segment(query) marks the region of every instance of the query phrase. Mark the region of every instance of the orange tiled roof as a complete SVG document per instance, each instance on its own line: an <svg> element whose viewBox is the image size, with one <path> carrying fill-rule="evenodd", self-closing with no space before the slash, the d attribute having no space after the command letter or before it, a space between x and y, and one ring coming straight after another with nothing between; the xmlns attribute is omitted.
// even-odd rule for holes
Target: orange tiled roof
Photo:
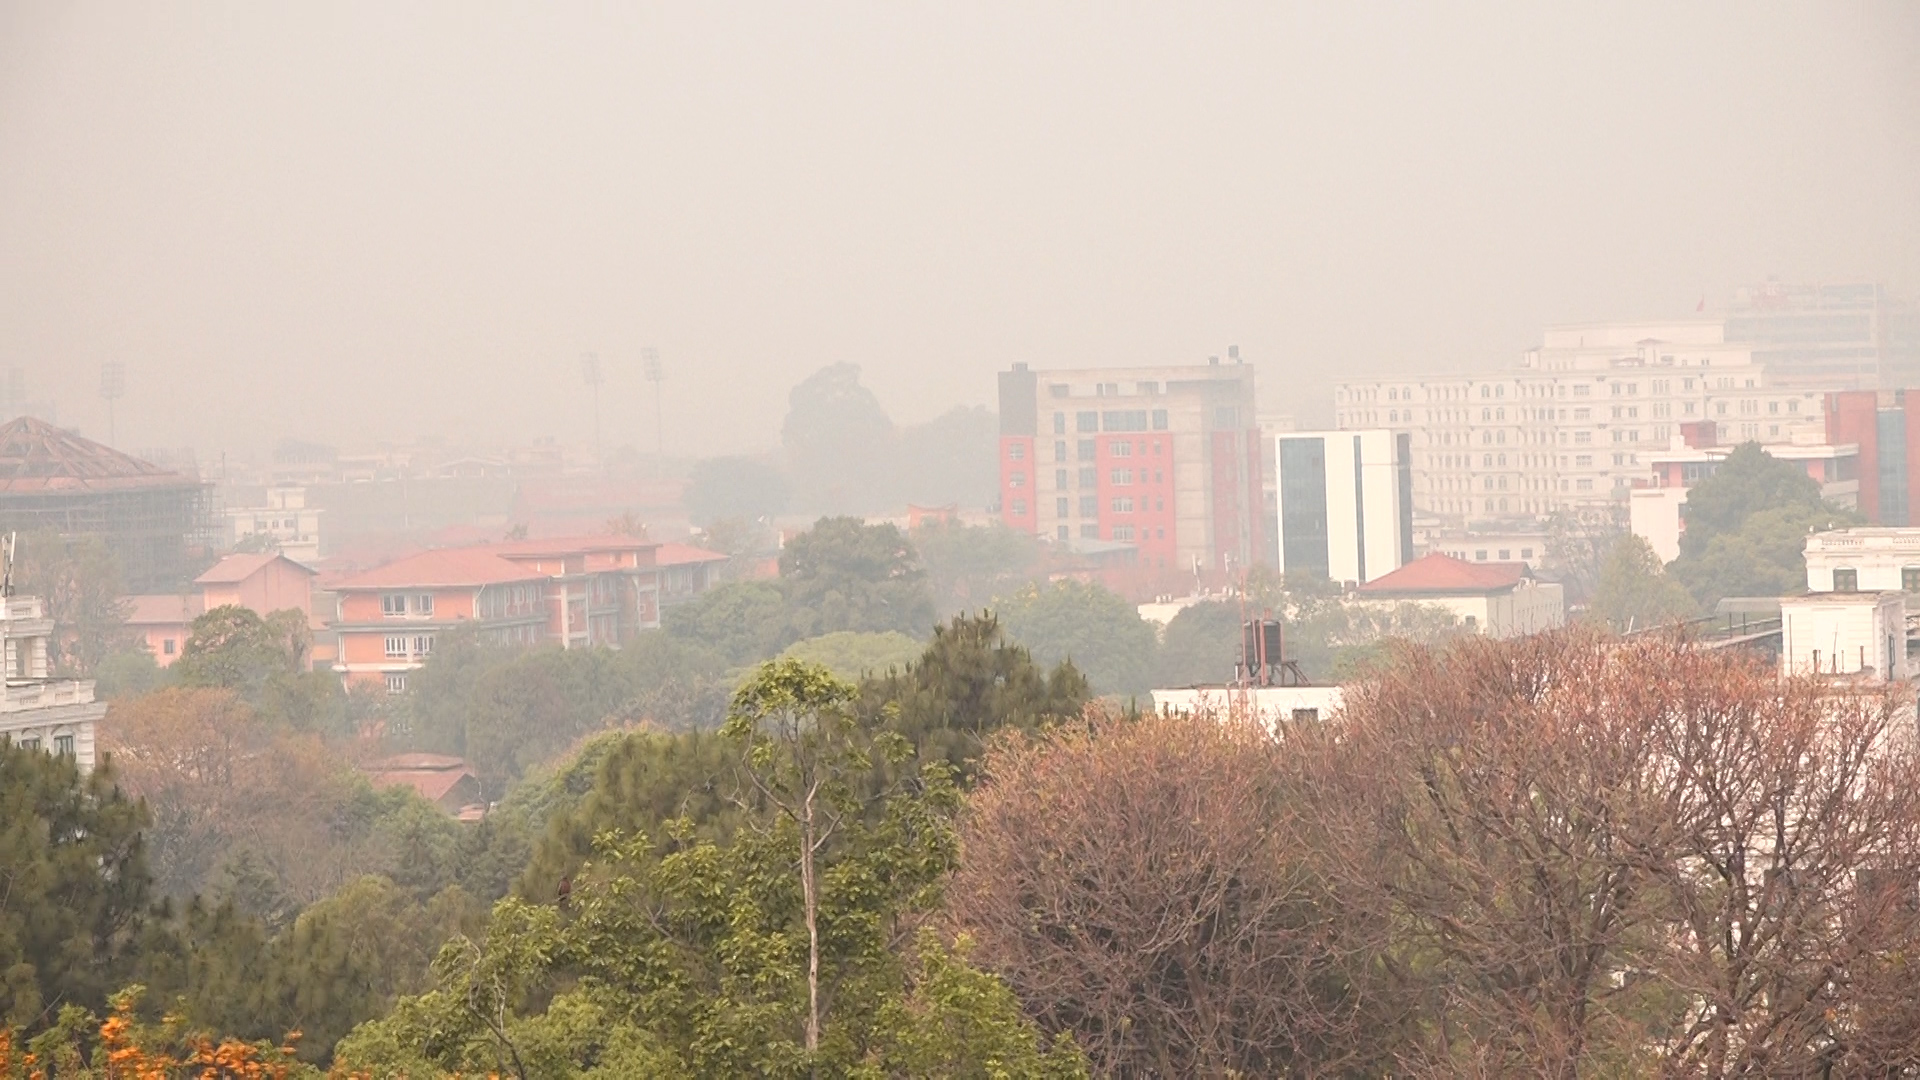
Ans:
<svg viewBox="0 0 1920 1080"><path fill-rule="evenodd" d="M1492 593L1514 588L1523 578L1530 576L1525 564L1509 562L1485 563L1469 562L1441 553L1431 553L1361 586L1358 591L1363 594L1437 593Z"/></svg>
<svg viewBox="0 0 1920 1080"><path fill-rule="evenodd" d="M138 459L34 417L22 416L0 425L0 493L99 492L131 489L199 486L197 480Z"/></svg>
<svg viewBox="0 0 1920 1080"><path fill-rule="evenodd" d="M224 557L210 569L195 579L195 584L234 584L242 582L266 566L285 557L277 553L252 553L248 554L231 554ZM301 572L312 574L312 570L289 559L288 564Z"/></svg>
<svg viewBox="0 0 1920 1080"><path fill-rule="evenodd" d="M369 571L349 577L331 585L334 592L394 588L471 587L492 584L546 580L550 576L514 563L484 548L430 550L400 559Z"/></svg>

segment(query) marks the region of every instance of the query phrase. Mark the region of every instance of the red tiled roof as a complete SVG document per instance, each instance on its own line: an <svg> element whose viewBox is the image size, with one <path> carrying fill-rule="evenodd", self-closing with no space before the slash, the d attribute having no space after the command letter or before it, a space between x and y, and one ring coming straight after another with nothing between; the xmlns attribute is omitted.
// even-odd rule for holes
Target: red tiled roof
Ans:
<svg viewBox="0 0 1920 1080"><path fill-rule="evenodd" d="M401 588L463 587L545 580L551 576L514 563L484 548L425 551L334 583L331 589L338 591Z"/></svg>
<svg viewBox="0 0 1920 1080"><path fill-rule="evenodd" d="M416 770L462 770L466 768L465 760L457 756L420 752L408 752L368 762L365 768L375 772L386 772Z"/></svg>
<svg viewBox="0 0 1920 1080"><path fill-rule="evenodd" d="M675 543L661 543L655 554L656 565L661 566L679 565L704 562L725 561L729 556L688 545Z"/></svg>
<svg viewBox="0 0 1920 1080"><path fill-rule="evenodd" d="M166 595L148 595L130 596L123 598L131 604L131 612L126 621L129 626L142 626L187 624L204 612L200 596Z"/></svg>
<svg viewBox="0 0 1920 1080"><path fill-rule="evenodd" d="M1528 574L1526 564L1509 562L1485 563L1469 562L1441 553L1432 553L1361 586L1357 592L1364 594L1424 593L1428 594L1459 593L1484 594L1512 589Z"/></svg>
<svg viewBox="0 0 1920 1080"><path fill-rule="evenodd" d="M464 780L472 779L475 775L463 767L456 770L403 770L369 773L369 781L376 787L409 786L430 802L437 803Z"/></svg>
<svg viewBox="0 0 1920 1080"><path fill-rule="evenodd" d="M249 554L232 554L224 557L210 569L195 579L195 584L238 584L269 564L285 557L277 553L253 553ZM312 574L312 570L290 560L286 560L289 565L302 572Z"/></svg>
<svg viewBox="0 0 1920 1080"><path fill-rule="evenodd" d="M607 534L609 535L517 540L489 545L487 550L506 556L554 556L578 554L601 551L634 551L661 546L643 537Z"/></svg>

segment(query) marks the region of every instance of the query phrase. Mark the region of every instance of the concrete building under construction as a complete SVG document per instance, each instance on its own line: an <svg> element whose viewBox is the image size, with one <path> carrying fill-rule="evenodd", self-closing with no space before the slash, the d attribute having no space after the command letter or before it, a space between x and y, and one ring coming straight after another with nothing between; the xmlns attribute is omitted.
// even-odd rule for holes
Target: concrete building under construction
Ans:
<svg viewBox="0 0 1920 1080"><path fill-rule="evenodd" d="M118 560L127 593L156 593L179 589L199 571L214 539L212 487L193 477L160 468L33 417L22 416L0 425L0 531L49 532L68 537L98 536Z"/></svg>

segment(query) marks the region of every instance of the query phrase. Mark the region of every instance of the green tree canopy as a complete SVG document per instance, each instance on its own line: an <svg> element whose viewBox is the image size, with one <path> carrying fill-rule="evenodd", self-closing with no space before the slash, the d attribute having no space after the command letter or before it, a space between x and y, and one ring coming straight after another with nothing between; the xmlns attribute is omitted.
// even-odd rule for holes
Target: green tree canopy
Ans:
<svg viewBox="0 0 1920 1080"><path fill-rule="evenodd" d="M993 597L1011 594L1023 586L1041 581L1044 577L1042 550L1035 537L997 523L982 527L936 521L914 531L912 541L924 562L939 611L946 614L959 614L979 609L990 603Z"/></svg>
<svg viewBox="0 0 1920 1080"><path fill-rule="evenodd" d="M1679 582L1667 575L1657 555L1646 541L1637 535L1628 534L1617 539L1604 560L1589 611L1592 616L1605 622L1617 632L1646 628L1690 617L1697 610L1693 598Z"/></svg>
<svg viewBox="0 0 1920 1080"><path fill-rule="evenodd" d="M898 631L918 637L926 633L934 621L932 598L916 550L901 531L890 523L868 525L856 518L821 518L811 529L791 539L780 557L781 586L794 623L805 637L842 630L867 631Z"/></svg>
<svg viewBox="0 0 1920 1080"><path fill-rule="evenodd" d="M923 647L919 640L897 631L871 632L839 631L795 642L779 655L824 667L839 677L856 680L868 675L882 675L896 668L903 668L919 657Z"/></svg>
<svg viewBox="0 0 1920 1080"><path fill-rule="evenodd" d="M693 600L665 609L662 622L668 636L721 657L728 665L741 666L771 657L799 638L788 612L786 596L779 583L755 580L726 583L697 596Z"/></svg>
<svg viewBox="0 0 1920 1080"><path fill-rule="evenodd" d="M0 1024L37 1028L49 1021L64 1003L97 1010L133 971L148 906L150 886L141 833L146 821L144 809L120 792L110 760L83 776L72 758L17 747L0 738Z"/></svg>
<svg viewBox="0 0 1920 1080"><path fill-rule="evenodd" d="M17 594L43 597L56 631L49 643L54 652L49 661L57 673L88 676L104 658L135 645L124 624L132 609L123 598L122 576L118 560L99 536L66 537L50 532L35 532L17 537L14 585Z"/></svg>
<svg viewBox="0 0 1920 1080"><path fill-rule="evenodd" d="M859 366L843 363L825 367L793 388L781 436L801 509L837 514L859 513L892 503L896 436L893 424L871 391L861 384Z"/></svg>
<svg viewBox="0 0 1920 1080"><path fill-rule="evenodd" d="M1702 608L1730 596L1777 596L1798 594L1805 589L1804 545L1808 534L1858 523L1858 516L1824 502L1818 485L1799 465L1771 457L1754 442L1735 448L1711 475L1690 489L1683 510L1686 528L1681 539L1681 553L1670 569Z"/></svg>
<svg viewBox="0 0 1920 1080"><path fill-rule="evenodd" d="M1224 683L1232 677L1242 652L1242 607L1234 602L1207 601L1188 606L1177 613L1165 628L1156 666L1155 684L1160 688Z"/></svg>
<svg viewBox="0 0 1920 1080"><path fill-rule="evenodd" d="M1064 580L1044 587L1030 586L997 601L994 608L1009 637L1030 649L1035 659L1045 666L1068 660L1085 675L1095 692L1112 694L1142 693L1151 689L1157 637L1153 627L1142 619L1133 605L1100 585Z"/></svg>

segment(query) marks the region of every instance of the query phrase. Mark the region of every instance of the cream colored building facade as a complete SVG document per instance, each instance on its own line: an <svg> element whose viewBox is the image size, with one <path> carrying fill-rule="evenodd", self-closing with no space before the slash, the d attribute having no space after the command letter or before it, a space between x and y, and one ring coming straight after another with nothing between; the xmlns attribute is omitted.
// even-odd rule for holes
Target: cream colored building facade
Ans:
<svg viewBox="0 0 1920 1080"><path fill-rule="evenodd" d="M21 746L74 758L84 773L95 765L96 724L105 716L106 704L94 700L94 684L90 681L52 678L49 655L54 626L40 598L15 596L0 599L0 658L5 670L4 694L0 696L0 738Z"/></svg>
<svg viewBox="0 0 1920 1080"><path fill-rule="evenodd" d="M1560 510L1624 505L1628 491L1651 474L1641 455L1667 448L1683 422L1713 421L1718 442L1786 443L1824 436L1823 395L1816 390L1775 386L1747 346L1726 343L1719 321L1589 324L1552 327L1516 368L1477 374L1408 376L1347 381L1335 387L1335 422L1339 428L1383 428L1412 435L1414 504L1419 512L1451 523L1544 515Z"/></svg>

